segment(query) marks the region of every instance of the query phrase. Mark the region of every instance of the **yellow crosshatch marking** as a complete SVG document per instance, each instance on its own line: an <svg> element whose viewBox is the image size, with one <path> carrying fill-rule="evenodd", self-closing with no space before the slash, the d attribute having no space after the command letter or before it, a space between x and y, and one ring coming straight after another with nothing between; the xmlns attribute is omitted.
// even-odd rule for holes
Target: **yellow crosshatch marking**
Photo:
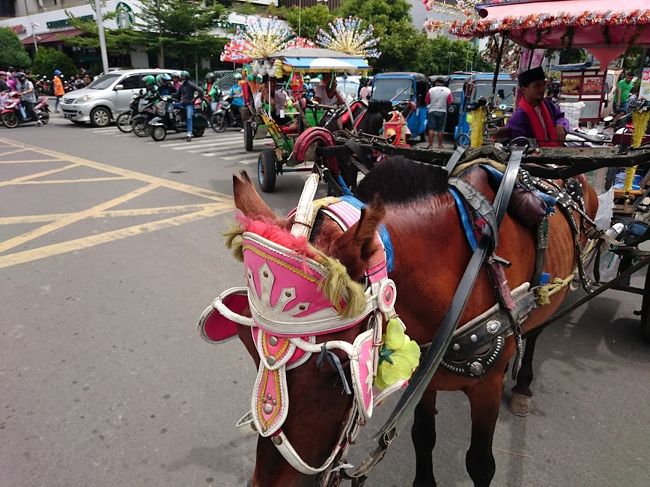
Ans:
<svg viewBox="0 0 650 487"><path fill-rule="evenodd" d="M9 139L0 138L0 149L10 149L6 152L0 151L0 164L22 164L54 162L65 166L0 181L0 192L5 188L13 186L23 186L23 192L42 185L65 184L98 184L114 181L137 181L143 183L140 187L82 210L68 213L54 213L34 215L17 215L0 217L0 226L6 225L43 223L43 225L4 241L0 241L0 269L87 248L121 239L207 218L232 210L234 205L230 196L193 186L45 149L20 143ZM160 215L162 219L52 244L44 245L11 253L17 247L35 241L44 236L74 223L89 219L145 216ZM164 188L206 199L207 203L173 205L131 209L115 209L113 208L159 188ZM80 167L89 168L112 175L106 176L43 180L39 179ZM33 152L44 159L5 160L6 156L18 154L23 152Z"/></svg>

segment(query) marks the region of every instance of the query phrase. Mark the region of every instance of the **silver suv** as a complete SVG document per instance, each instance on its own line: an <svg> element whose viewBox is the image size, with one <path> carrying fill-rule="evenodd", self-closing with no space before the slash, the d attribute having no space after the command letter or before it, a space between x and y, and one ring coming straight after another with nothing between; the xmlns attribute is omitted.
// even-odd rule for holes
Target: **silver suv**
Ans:
<svg viewBox="0 0 650 487"><path fill-rule="evenodd" d="M144 88L143 77L147 75L155 76L162 73L172 74L176 71L164 69L133 69L112 71L101 75L85 88L73 91L65 94L61 106L65 118L75 123L89 122L98 127L105 127L122 112L128 110L133 95Z"/></svg>

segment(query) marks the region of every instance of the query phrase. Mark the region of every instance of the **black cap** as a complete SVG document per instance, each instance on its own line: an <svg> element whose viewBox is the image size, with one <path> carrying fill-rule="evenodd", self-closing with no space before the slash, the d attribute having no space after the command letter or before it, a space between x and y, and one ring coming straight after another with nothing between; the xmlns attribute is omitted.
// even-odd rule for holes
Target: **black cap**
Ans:
<svg viewBox="0 0 650 487"><path fill-rule="evenodd" d="M518 75L518 83L520 87L524 87L535 81L541 80L545 80L546 76L543 69L541 67L537 67L523 72Z"/></svg>

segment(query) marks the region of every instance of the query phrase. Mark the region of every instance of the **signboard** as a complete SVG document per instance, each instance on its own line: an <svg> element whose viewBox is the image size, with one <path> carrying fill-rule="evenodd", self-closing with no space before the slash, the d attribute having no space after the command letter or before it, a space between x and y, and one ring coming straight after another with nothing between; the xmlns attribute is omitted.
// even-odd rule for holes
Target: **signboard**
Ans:
<svg viewBox="0 0 650 487"><path fill-rule="evenodd" d="M134 22L134 14L132 8L127 4L123 2L118 2L115 8L116 16L116 24L119 29L132 29Z"/></svg>
<svg viewBox="0 0 650 487"><path fill-rule="evenodd" d="M643 68L641 79L639 95L640 98L650 99L650 67Z"/></svg>
<svg viewBox="0 0 650 487"><path fill-rule="evenodd" d="M47 22L46 25L48 29L56 29L63 28L71 26L70 20L68 18L59 20ZM85 21L90 21L94 20L94 15L86 15L84 16L77 17L78 20Z"/></svg>
<svg viewBox="0 0 650 487"><path fill-rule="evenodd" d="M585 95L602 95L604 90L603 89L603 77L599 76L585 76L583 81L582 94Z"/></svg>
<svg viewBox="0 0 650 487"><path fill-rule="evenodd" d="M578 76L574 77L570 77L562 76L560 92L564 95L574 95L576 96L580 94L581 77Z"/></svg>

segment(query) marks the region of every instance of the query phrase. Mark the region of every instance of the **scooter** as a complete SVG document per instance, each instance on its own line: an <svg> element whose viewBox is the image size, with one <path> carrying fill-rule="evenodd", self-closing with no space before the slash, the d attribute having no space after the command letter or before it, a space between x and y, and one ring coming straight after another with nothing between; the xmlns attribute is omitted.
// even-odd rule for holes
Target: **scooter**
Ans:
<svg viewBox="0 0 650 487"><path fill-rule="evenodd" d="M138 104L137 113L131 120L131 124L132 132L138 137L145 137L149 136L151 131L149 124L151 120L157 117L159 108L156 104L161 100L155 95L143 95L142 98L138 99Z"/></svg>
<svg viewBox="0 0 650 487"><path fill-rule="evenodd" d="M210 121L212 127L215 132L220 133L224 132L229 127L242 127L241 116L232 105L232 97L229 95L225 95L219 102L217 108Z"/></svg>
<svg viewBox="0 0 650 487"><path fill-rule="evenodd" d="M138 114L140 105L140 100L142 100L144 96L144 90L140 90L140 92L133 95L130 105L128 110L120 114L116 119L116 124L119 130L124 133L130 133L133 129L132 121L134 117Z"/></svg>
<svg viewBox="0 0 650 487"><path fill-rule="evenodd" d="M182 109L174 109L171 97L165 95L162 99L166 106L163 115L156 117L149 121L150 133L154 141L162 141L166 139L168 129L177 133L186 132L185 111ZM195 110L192 119L193 128L192 133L193 137L200 137L204 135L205 130L208 126L208 118L201 112L202 98L196 97L194 101L194 106ZM188 137L189 142L192 137Z"/></svg>
<svg viewBox="0 0 650 487"><path fill-rule="evenodd" d="M4 125L9 128L15 128L22 124L40 121L44 126L49 122L50 112L46 97L40 97L34 107L34 112L37 118L31 117L27 118L23 114L25 109L21 104L21 98L20 94L16 92L11 92L5 100L2 109L0 117Z"/></svg>

